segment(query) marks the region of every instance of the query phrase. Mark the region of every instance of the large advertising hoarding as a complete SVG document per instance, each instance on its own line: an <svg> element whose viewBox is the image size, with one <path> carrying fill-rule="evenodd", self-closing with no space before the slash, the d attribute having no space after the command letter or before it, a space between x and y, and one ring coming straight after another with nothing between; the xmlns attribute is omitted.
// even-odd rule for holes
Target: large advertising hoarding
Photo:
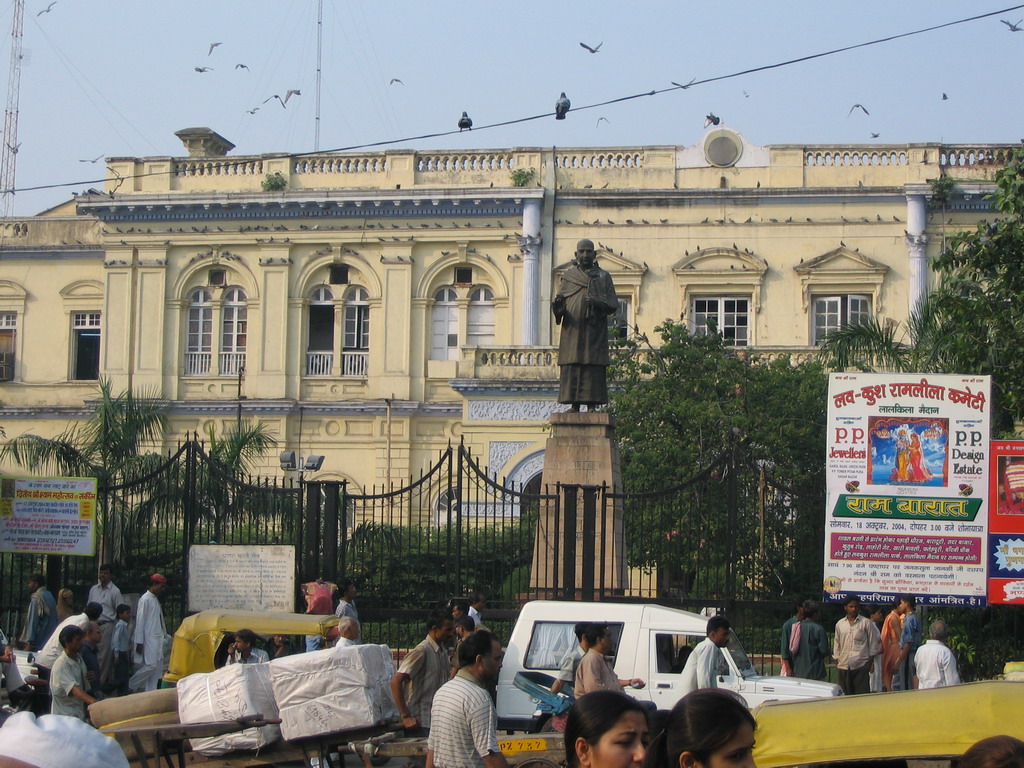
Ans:
<svg viewBox="0 0 1024 768"><path fill-rule="evenodd" d="M1024 441L993 441L991 445L991 472L989 502L989 524L986 556L989 572L989 602L996 604L1024 604Z"/></svg>
<svg viewBox="0 0 1024 768"><path fill-rule="evenodd" d="M5 478L0 481L0 551L52 555L93 555L95 549L96 491L97 486L95 478Z"/></svg>
<svg viewBox="0 0 1024 768"><path fill-rule="evenodd" d="M988 506L990 380L988 376L834 373L830 375L827 423L827 502L825 528L824 589L826 600L839 602L852 592L866 602L885 602L903 593L913 593L922 604L974 606L986 605L986 557Z"/></svg>

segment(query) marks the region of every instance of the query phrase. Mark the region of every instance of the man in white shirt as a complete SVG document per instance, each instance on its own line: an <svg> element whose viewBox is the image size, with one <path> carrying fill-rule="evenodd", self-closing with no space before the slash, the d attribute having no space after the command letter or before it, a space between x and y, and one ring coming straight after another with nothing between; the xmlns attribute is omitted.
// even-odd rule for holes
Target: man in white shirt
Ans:
<svg viewBox="0 0 1024 768"><path fill-rule="evenodd" d="M96 621L101 612L100 605L93 603L88 603L82 613L69 617L59 624L49 639L43 647L36 655L36 665L40 670L40 677L48 680L48 675L63 652L63 647L59 640L60 635L62 630L70 626L76 626L82 628L84 632L90 622Z"/></svg>
<svg viewBox="0 0 1024 768"><path fill-rule="evenodd" d="M59 632L59 641L62 646L62 652L53 667L50 679L51 705L51 714L70 716L84 721L86 717L86 706L97 701L85 691L88 686L86 681L87 669L79 654L85 639L85 633L79 626L69 625Z"/></svg>
<svg viewBox="0 0 1024 768"><path fill-rule="evenodd" d="M270 662L267 652L255 647L259 637L251 630L247 629L241 629L236 633L235 640L229 651L226 664L253 664Z"/></svg>
<svg viewBox="0 0 1024 768"><path fill-rule="evenodd" d="M929 638L916 653L916 666L919 683L919 689L934 688L960 684L961 682L958 672L956 658L946 644L948 629L945 621L937 620L930 625Z"/></svg>
<svg viewBox="0 0 1024 768"><path fill-rule="evenodd" d="M98 568L98 582L89 589L88 602L98 604L102 607L101 617L97 620L100 627L101 635L98 647L98 657L100 661L101 675L101 680L95 683L98 690L108 682L112 671L112 634L117 621L117 607L125 602L120 590L112 581L113 565L105 563Z"/></svg>
<svg viewBox="0 0 1024 768"><path fill-rule="evenodd" d="M470 605L468 613L469 617L473 619L476 629L480 629L483 625L481 612L486 606L486 596L481 592L475 592L469 597Z"/></svg>
<svg viewBox="0 0 1024 768"><path fill-rule="evenodd" d="M845 695L864 694L870 692L870 669L873 657L881 653L881 644L880 635L870 620L860 613L860 601L856 595L849 595L844 604L845 616L836 623L833 647L833 655L837 662L839 684Z"/></svg>
<svg viewBox="0 0 1024 768"><path fill-rule="evenodd" d="M426 768L507 768L507 762L497 743L495 708L489 691L496 683L504 655L499 641L488 630L478 630L467 636L460 648L460 668L457 674L437 691L433 699L431 715L431 725L426 760Z"/></svg>
<svg viewBox="0 0 1024 768"><path fill-rule="evenodd" d="M136 611L135 629L133 635L135 671L129 682L129 687L132 692L140 692L156 690L164 670L164 644L167 636L162 609L159 598L166 588L167 578L158 572L150 577L150 587L140 598Z"/></svg>
<svg viewBox="0 0 1024 768"><path fill-rule="evenodd" d="M341 619L336 627L338 638L333 648L344 648L359 645L360 631L360 627L358 621L350 617L346 617Z"/></svg>
<svg viewBox="0 0 1024 768"><path fill-rule="evenodd" d="M723 661L720 649L728 644L731 626L728 620L723 615L715 615L708 620L706 631L707 637L697 645L687 659L681 674L681 691L688 692L699 689L717 687L720 668Z"/></svg>

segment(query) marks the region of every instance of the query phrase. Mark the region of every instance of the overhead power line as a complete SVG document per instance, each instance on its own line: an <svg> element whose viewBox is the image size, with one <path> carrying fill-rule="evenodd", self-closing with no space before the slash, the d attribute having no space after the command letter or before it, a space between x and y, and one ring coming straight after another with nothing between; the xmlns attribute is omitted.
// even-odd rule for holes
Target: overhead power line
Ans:
<svg viewBox="0 0 1024 768"><path fill-rule="evenodd" d="M572 108L569 112L576 112L691 88L702 85L780 68L935 31L1000 15L1024 8L1024 3L997 10L906 32L783 61L707 78L694 80L688 83L632 94ZM339 147L321 151L290 153L287 157L294 158L318 154L333 153L375 148L460 134L461 130L453 129L399 138ZM0 189L0 194L43 190L86 185L106 182L107 178L100 178L19 188L11 190ZM553 117L554 111L481 125L473 125L474 132L508 126ZM166 175L174 172L169 170L118 177L119 181L130 179ZM232 161L223 161L230 165Z"/></svg>

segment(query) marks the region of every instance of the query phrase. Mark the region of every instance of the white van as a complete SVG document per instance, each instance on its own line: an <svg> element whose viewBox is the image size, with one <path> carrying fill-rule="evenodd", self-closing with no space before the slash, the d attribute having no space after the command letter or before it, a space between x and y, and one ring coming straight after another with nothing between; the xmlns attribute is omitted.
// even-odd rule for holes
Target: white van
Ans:
<svg viewBox="0 0 1024 768"><path fill-rule="evenodd" d="M563 658L577 646L573 627L579 622L606 623L615 637L614 668L619 679L641 678L647 683L644 689L625 688L625 692L640 700L652 701L658 709L670 709L685 692L680 689L682 667L689 650L706 637L707 616L653 604L566 602L540 600L527 603L520 613L507 647L497 687L497 716L499 729L535 731L545 716L538 711L537 700L513 685L516 673L527 670L555 676ZM791 677L765 677L757 673L734 633L730 633L729 645L723 649L718 686L738 692L751 708L768 701L838 696L842 692L838 685Z"/></svg>

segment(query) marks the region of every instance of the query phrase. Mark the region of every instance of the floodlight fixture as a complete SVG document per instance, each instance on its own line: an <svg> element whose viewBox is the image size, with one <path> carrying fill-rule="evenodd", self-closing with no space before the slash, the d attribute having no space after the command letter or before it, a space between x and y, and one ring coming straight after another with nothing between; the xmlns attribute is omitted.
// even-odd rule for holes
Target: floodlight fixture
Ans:
<svg viewBox="0 0 1024 768"><path fill-rule="evenodd" d="M322 455L309 455L305 460L303 469L306 471L319 471L322 466L325 457Z"/></svg>
<svg viewBox="0 0 1024 768"><path fill-rule="evenodd" d="M285 471L295 471L298 467L296 452L291 450L281 451L279 455L280 468Z"/></svg>

